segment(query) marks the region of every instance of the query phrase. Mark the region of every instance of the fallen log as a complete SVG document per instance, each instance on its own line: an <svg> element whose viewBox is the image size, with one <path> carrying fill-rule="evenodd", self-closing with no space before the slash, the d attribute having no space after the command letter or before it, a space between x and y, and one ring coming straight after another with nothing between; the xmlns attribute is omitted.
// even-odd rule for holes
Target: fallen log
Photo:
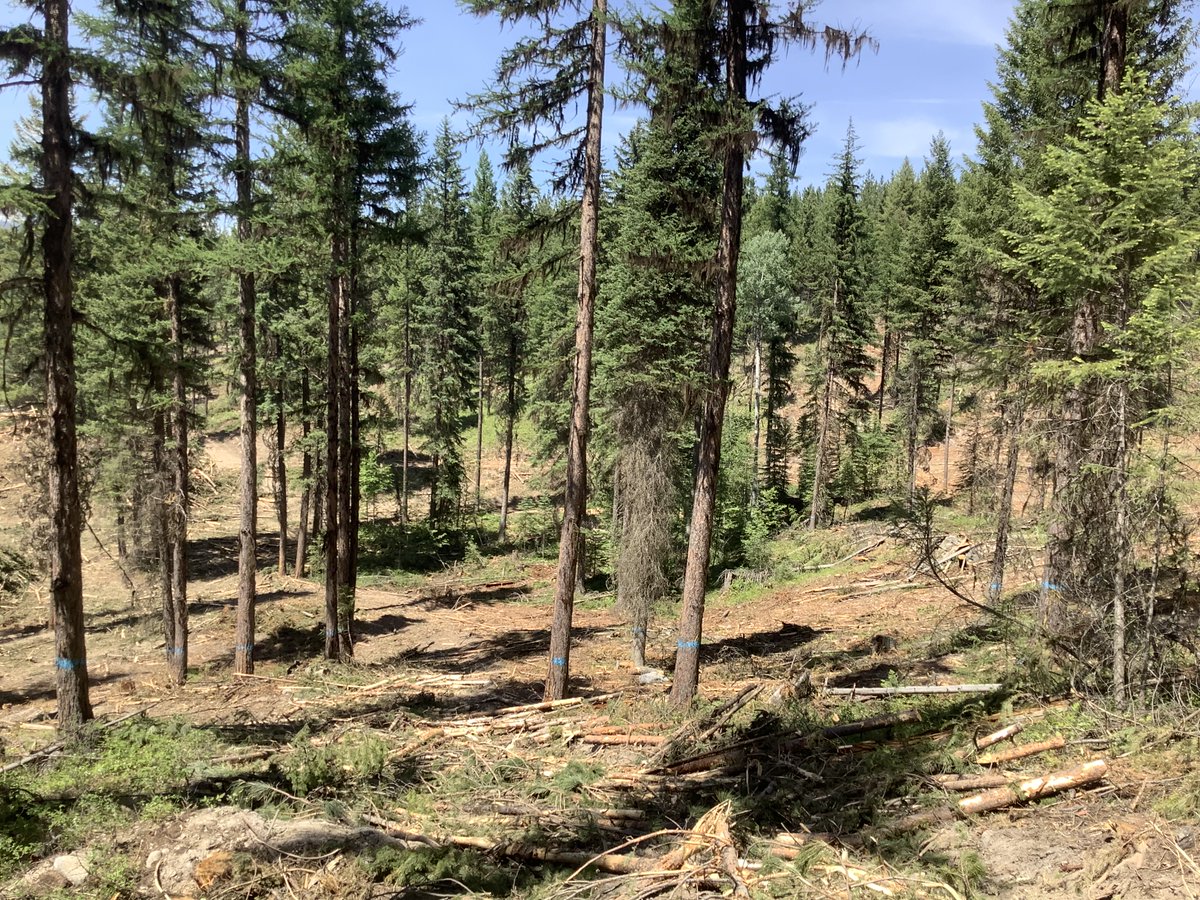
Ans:
<svg viewBox="0 0 1200 900"><path fill-rule="evenodd" d="M959 801L958 808L962 814L973 815L1005 808L1020 803L1036 800L1102 780L1107 772L1107 762L1100 758L1075 768L1060 771L1050 775L1037 777L988 791Z"/></svg>
<svg viewBox="0 0 1200 900"><path fill-rule="evenodd" d="M1102 780L1107 772L1107 762L1099 758L1077 767L995 788L961 800L953 804L923 811L903 818L884 830L890 832L910 830L950 821L956 818L967 817L998 810L1041 799L1072 789L1085 786Z"/></svg>
<svg viewBox="0 0 1200 900"><path fill-rule="evenodd" d="M913 708L894 713L885 714L851 722L827 727L800 739L800 742L811 742L818 737L829 739L856 735L872 731L876 729L920 722L921 718L919 711ZM797 742L788 742L793 745Z"/></svg>
<svg viewBox="0 0 1200 900"><path fill-rule="evenodd" d="M1062 749L1066 743L1064 737L1060 735L1056 735L1045 741L1014 746L1005 750L979 756L976 761L981 765L990 765L1001 764L1051 750Z"/></svg>
<svg viewBox="0 0 1200 900"><path fill-rule="evenodd" d="M580 736L579 740L584 743L599 745L619 746L632 745L662 745L667 743L668 737L661 735L637 734L588 734Z"/></svg>
<svg viewBox="0 0 1200 900"><path fill-rule="evenodd" d="M869 698L903 695L927 695L969 693L987 693L999 690L1004 686L999 683L986 684L926 685L887 687L824 688L822 693L832 696L840 696Z"/></svg>
<svg viewBox="0 0 1200 900"><path fill-rule="evenodd" d="M33 762L44 759L62 751L66 745L64 741L56 741L30 753L19 759L0 767L0 774L15 770ZM93 727L95 731L102 731L144 714L153 704L113 719L101 722Z"/></svg>

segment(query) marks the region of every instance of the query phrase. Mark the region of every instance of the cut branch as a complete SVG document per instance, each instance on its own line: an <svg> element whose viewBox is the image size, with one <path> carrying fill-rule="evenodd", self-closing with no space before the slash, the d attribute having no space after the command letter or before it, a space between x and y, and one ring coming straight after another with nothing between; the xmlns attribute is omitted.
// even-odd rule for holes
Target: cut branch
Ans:
<svg viewBox="0 0 1200 900"><path fill-rule="evenodd" d="M925 685L886 687L825 688L823 693L833 696L859 697L864 698L904 695L925 695L967 693L985 693L997 691L1004 686L1000 683L984 684L938 685Z"/></svg>
<svg viewBox="0 0 1200 900"><path fill-rule="evenodd" d="M1063 736L1057 735L1044 741L1017 746L990 754L985 754L977 758L977 762L981 765L991 765L1000 764L1020 759L1040 753L1065 747L1065 740Z"/></svg>

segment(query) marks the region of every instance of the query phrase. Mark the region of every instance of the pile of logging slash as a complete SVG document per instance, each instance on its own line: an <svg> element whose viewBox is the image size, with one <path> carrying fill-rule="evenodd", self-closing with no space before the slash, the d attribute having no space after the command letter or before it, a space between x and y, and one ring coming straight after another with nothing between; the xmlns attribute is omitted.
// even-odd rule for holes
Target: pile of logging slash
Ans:
<svg viewBox="0 0 1200 900"><path fill-rule="evenodd" d="M570 711L583 711L613 695L504 708L493 714L448 721L418 737L417 744L435 732L443 736L473 739L486 734L544 742L552 739L585 744L647 747L641 766L611 772L585 789L592 797L619 801L609 809L597 810L596 822L620 819L626 826L643 818L629 802L658 800L665 793L747 782L763 761L821 750L838 754L950 737L946 732L864 742L860 738L922 723L920 711L910 708L805 732L773 733L742 738L699 753L680 756L720 735L737 713L762 693L763 685L751 684L704 717L664 735L656 725L603 726L595 718L556 715ZM700 886L731 885L734 896L746 897L760 879L774 877L760 872L761 864L742 857L731 831L731 807L727 801L712 808L690 828L658 830L636 835L600 853L552 848L544 844L476 836L418 832L405 822L381 817L368 819L392 839L411 846L468 847L515 860L574 866L569 883L590 870L614 879L635 878ZM836 846L842 855L840 865L810 869L887 894L889 875L875 875L849 865L843 848L862 846L863 840L999 810L1097 783L1104 778L1108 767L1103 759L1029 778L1003 771L1007 764L1067 746L1063 736L1021 745L1013 742L1027 723L1045 713L1034 709L1021 719L980 737L958 757L981 768L977 774L929 776L924 782L942 792L978 792L916 812L871 830L874 834L840 835L780 832L758 846L763 854L794 860L813 842ZM493 813L529 816L529 808L494 808ZM802 777L820 778L792 766Z"/></svg>

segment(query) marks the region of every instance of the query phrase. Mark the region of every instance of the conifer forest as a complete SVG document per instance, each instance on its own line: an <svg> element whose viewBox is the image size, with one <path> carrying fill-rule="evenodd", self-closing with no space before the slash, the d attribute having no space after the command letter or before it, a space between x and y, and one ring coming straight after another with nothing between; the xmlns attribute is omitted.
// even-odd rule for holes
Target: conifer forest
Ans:
<svg viewBox="0 0 1200 900"><path fill-rule="evenodd" d="M15 898L791 898L1176 898L1200 896L1200 123L1196 6L1189 0L994 0L1009 13L967 137L928 133L924 152L879 172L866 164L875 130L849 125L817 178L803 177L826 87L850 71L889 66L887 36L869 20L843 22L835 0L187 0L18 0L0 27L0 98L21 108L0 167L0 893ZM442 5L494 36L490 75L434 118L403 87L442 76L404 66ZM782 66L812 57L824 80L781 80ZM434 49L452 67L474 51L465 42Z"/></svg>

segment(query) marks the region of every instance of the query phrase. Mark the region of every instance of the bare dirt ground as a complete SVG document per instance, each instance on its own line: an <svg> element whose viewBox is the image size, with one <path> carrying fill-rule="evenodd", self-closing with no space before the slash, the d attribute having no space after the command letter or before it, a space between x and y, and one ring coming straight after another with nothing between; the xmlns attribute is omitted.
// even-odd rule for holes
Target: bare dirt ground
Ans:
<svg viewBox="0 0 1200 900"><path fill-rule="evenodd" d="M144 594L131 598L109 553L105 527L85 537L85 591L92 698L97 716L110 719L140 710L153 717L178 716L194 724L238 726L291 734L318 715L349 728L364 712L338 718L339 702L378 698L395 723L413 720L405 703L432 703L439 721L453 721L540 699L547 647L553 565L512 556L454 568L409 582L368 584L358 590L356 660L348 670L320 660L323 588L313 581L274 574L274 537L262 535L256 677L236 679L230 674L236 591L236 549L229 477L237 465L236 447L227 441L209 444L192 520L191 677L183 689L166 682L158 613ZM978 612L913 572L904 550L891 539L854 562L787 584L713 594L705 624L702 684L710 697L724 700L749 684L785 685L794 673L807 668L816 683L831 686L876 686L890 677L911 685L962 682L977 662L950 639L978 625ZM1200 895L1200 874L1191 852L1200 828L1164 820L1147 809L1166 779L1131 759L1111 760L1111 773L1102 788L1078 792L1046 807L1021 808L933 829L918 851L962 866L970 855L982 866L979 894L1007 898L1170 898ZM205 886L199 863L261 844L279 850L275 860L316 848L351 847L367 838L336 825L307 837L217 812L216 820L238 823L226 837L215 836L212 813L188 813L166 824L147 824L126 839L145 863L140 889L148 896L182 897ZM22 599L0 601L0 742L6 763L53 740L52 635L45 627L44 591L35 584ZM577 603L572 690L581 695L617 694L633 705L661 703L662 684L639 685L627 659L627 628L607 596L592 594ZM814 896L963 896L948 887L889 879L897 871L868 845L837 865L800 879ZM17 464L18 440L0 440L0 535L11 541L24 486ZM639 765L648 752L631 746L582 748L576 743L555 758L598 761L610 770ZM332 868L315 881L288 880L277 896L351 896ZM657 618L649 638L651 664L669 670L675 634L670 615ZM842 543L857 547L874 534L868 524L845 529ZM1068 766L1096 754L1085 742L1063 751L1061 762ZM1045 771L1037 759L1011 768L1014 776ZM846 711L817 700L815 713L845 717ZM494 459L485 472L485 492L492 493L497 480ZM272 515L266 490L259 520L267 527ZM1038 710L1038 699L1024 697L1014 705ZM431 742L429 754L462 752ZM855 872L874 873L859 885Z"/></svg>

